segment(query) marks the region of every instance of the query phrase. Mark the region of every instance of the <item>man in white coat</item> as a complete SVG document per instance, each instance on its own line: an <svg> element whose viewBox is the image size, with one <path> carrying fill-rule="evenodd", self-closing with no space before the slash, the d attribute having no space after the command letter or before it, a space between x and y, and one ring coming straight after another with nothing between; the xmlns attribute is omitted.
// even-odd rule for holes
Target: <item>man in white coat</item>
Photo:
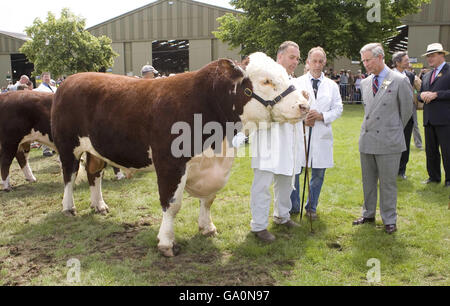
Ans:
<svg viewBox="0 0 450 306"><path fill-rule="evenodd" d="M271 198L270 187L274 182L274 223L289 227L290 228L300 226L291 220L289 212L291 208L290 194L292 190L292 177L301 171L300 159L298 154L300 147L300 142L294 140L302 133L301 126L301 122L295 125L288 123L273 123L266 129L260 129L251 135L252 165L254 172L254 179L251 191L251 211L252 215L251 226L251 231L255 234L257 238L265 242L271 242L275 240L275 236L270 233L267 229L269 222L269 217ZM285 68L289 75L293 75L294 71L298 65L300 57L300 53L298 45L294 42L287 41L280 45L277 56L277 62ZM298 86L296 90L301 90Z"/></svg>
<svg viewBox="0 0 450 306"><path fill-rule="evenodd" d="M343 108L342 101L338 85L332 80L324 76L323 70L326 64L326 54L323 48L317 47L309 50L307 62L310 68L309 72L297 79L295 85L308 91L310 99L310 111L305 121L306 129L306 139L308 142L310 130L312 131L308 166L312 171L310 183L310 192L306 207L306 216L317 220L317 207L326 169L333 167L333 137L331 124L342 115ZM300 203L298 177L296 180L296 189L291 193L292 207L291 213L298 213L300 209ZM303 148L300 152L302 165L306 165L304 138L300 139Z"/></svg>
<svg viewBox="0 0 450 306"><path fill-rule="evenodd" d="M53 86L51 86L51 76L49 72L44 72L43 74L42 72L41 78L42 82L38 88L34 89L36 91L46 92L50 92L55 93L57 89Z"/></svg>
<svg viewBox="0 0 450 306"><path fill-rule="evenodd" d="M51 76L49 72L43 72L41 76L41 78L42 82L38 88L34 89L34 91L47 92L55 93L57 89L53 86L51 84ZM43 156L48 157L50 157L54 155L54 151L45 145L42 145L43 155Z"/></svg>

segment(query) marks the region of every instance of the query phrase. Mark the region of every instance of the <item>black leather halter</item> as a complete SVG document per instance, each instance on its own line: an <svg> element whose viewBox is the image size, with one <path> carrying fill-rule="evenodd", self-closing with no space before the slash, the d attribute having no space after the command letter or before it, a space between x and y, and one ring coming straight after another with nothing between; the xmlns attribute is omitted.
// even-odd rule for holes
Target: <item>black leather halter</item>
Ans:
<svg viewBox="0 0 450 306"><path fill-rule="evenodd" d="M285 97L296 90L295 86L291 85L288 89L278 96L272 100L265 100L260 97L261 96L256 95L253 91L248 88L244 89L244 94L257 100L266 107L270 106L272 107L279 102Z"/></svg>

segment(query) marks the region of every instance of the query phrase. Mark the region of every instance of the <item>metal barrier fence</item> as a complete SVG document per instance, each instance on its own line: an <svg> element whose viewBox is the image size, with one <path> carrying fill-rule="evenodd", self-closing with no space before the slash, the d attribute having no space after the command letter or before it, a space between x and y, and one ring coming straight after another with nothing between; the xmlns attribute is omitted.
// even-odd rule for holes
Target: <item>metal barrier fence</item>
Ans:
<svg viewBox="0 0 450 306"><path fill-rule="evenodd" d="M361 104L362 99L360 89L355 87L355 85L345 84L340 84L342 85L338 85L340 89L340 92L343 103L352 104Z"/></svg>

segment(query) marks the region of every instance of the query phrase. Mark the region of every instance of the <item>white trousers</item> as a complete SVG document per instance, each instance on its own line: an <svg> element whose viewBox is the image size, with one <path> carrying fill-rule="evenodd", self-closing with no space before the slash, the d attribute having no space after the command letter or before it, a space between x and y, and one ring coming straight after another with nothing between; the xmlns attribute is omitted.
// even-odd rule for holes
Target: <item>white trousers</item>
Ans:
<svg viewBox="0 0 450 306"><path fill-rule="evenodd" d="M251 214L252 212L251 229L252 232L258 232L264 230L268 227L271 199L270 187L274 182L274 222L278 224L283 224L289 221L290 219L291 202L290 195L293 189L292 186L292 176L278 175L271 172L254 169L254 178L251 191Z"/></svg>

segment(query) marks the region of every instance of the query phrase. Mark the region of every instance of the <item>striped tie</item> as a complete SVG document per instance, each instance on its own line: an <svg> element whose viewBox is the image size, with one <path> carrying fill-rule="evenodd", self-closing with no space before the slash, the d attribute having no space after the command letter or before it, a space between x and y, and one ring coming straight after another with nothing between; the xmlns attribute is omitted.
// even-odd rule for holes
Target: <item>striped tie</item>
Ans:
<svg viewBox="0 0 450 306"><path fill-rule="evenodd" d="M376 75L375 77L374 75L373 84L373 95L375 96L378 91L379 87L378 79L378 75Z"/></svg>

